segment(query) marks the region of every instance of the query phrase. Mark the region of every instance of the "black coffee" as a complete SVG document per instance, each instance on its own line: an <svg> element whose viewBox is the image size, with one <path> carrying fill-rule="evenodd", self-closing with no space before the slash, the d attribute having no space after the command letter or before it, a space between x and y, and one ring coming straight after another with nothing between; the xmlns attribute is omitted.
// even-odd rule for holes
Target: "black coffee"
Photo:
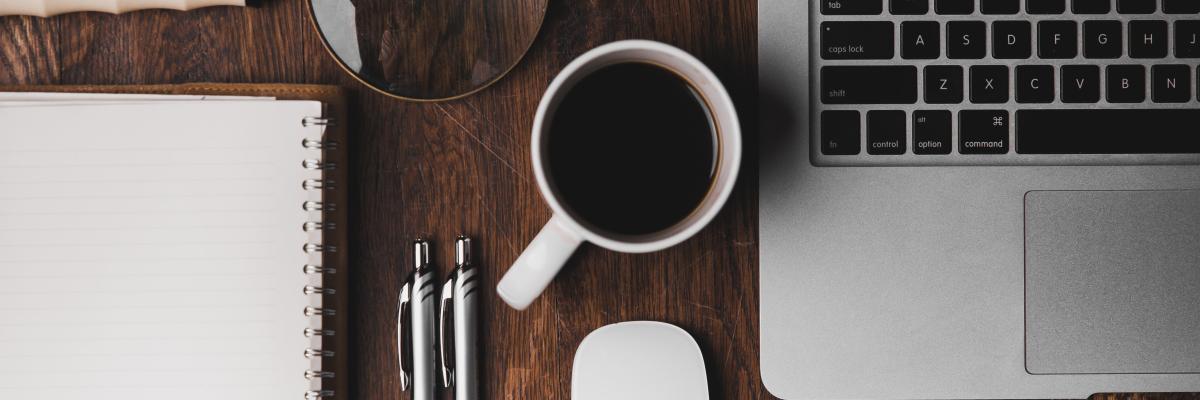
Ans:
<svg viewBox="0 0 1200 400"><path fill-rule="evenodd" d="M564 205L575 218L602 231L623 235L643 235L662 231L682 221L697 208L710 189L718 157L717 133L705 102L691 84L675 73L658 66L642 63L621 63L602 68L583 78L567 91L554 113L545 144L548 176Z"/></svg>

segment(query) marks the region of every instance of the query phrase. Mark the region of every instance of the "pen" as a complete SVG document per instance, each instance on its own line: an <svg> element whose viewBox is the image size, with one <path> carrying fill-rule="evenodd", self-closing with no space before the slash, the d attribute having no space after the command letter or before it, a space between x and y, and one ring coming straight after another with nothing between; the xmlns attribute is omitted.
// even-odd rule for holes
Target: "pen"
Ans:
<svg viewBox="0 0 1200 400"><path fill-rule="evenodd" d="M465 236L459 236L455 245L455 267L448 277L442 289L441 297L442 307L439 324L441 331L439 338L442 361L442 377L443 385L448 388L453 387L456 400L474 400L478 398L477 354L478 292L478 271L471 261L471 240ZM448 363L447 348L447 322L446 318L448 311L453 315L453 363Z"/></svg>
<svg viewBox="0 0 1200 400"><path fill-rule="evenodd" d="M436 394L435 347L435 306L433 278L433 267L429 257L429 242L419 239L414 242L414 269L408 279L402 287L399 302L400 307L397 319L397 341L401 372L401 389L407 390L409 380L409 372L404 363L404 346L405 342L403 322L406 309L411 321L410 326L411 353L412 357L411 374L412 400L432 400Z"/></svg>

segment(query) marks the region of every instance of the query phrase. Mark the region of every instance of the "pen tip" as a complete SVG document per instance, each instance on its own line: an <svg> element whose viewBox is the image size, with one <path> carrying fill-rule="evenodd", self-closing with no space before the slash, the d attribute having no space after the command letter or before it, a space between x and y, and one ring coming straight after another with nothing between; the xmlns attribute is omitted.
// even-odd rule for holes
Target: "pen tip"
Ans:
<svg viewBox="0 0 1200 400"><path fill-rule="evenodd" d="M421 237L413 241L414 247L414 267L419 269L429 264L429 242Z"/></svg>
<svg viewBox="0 0 1200 400"><path fill-rule="evenodd" d="M466 266L471 264L471 239L464 235L459 235L456 240L455 251L455 261L457 266Z"/></svg>

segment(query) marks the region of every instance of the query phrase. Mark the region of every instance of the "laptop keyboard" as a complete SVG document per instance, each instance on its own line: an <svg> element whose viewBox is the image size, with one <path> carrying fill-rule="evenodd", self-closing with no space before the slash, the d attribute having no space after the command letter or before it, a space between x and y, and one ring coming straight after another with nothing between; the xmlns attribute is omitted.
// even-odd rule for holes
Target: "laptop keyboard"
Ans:
<svg viewBox="0 0 1200 400"><path fill-rule="evenodd" d="M812 0L811 40L813 48L813 157L817 165L923 165L1200 164L1200 0Z"/></svg>

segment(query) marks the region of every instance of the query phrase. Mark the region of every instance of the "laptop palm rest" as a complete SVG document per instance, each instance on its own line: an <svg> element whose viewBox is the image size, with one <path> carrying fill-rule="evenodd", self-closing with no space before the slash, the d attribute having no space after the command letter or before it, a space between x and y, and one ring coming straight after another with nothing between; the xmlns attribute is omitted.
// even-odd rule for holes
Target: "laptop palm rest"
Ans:
<svg viewBox="0 0 1200 400"><path fill-rule="evenodd" d="M1025 196L1025 286L1026 368L1030 374L1163 373L1200 373L1200 190L1184 191L1033 191Z"/></svg>

